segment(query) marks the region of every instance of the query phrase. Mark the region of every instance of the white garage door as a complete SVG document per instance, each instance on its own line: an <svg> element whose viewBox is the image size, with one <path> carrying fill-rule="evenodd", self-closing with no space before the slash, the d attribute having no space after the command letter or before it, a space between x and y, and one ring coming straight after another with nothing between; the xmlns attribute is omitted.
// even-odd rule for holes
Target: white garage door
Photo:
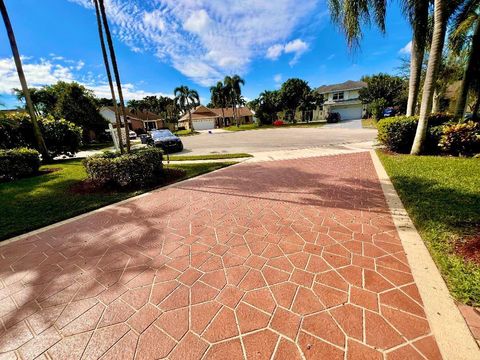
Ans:
<svg viewBox="0 0 480 360"><path fill-rule="evenodd" d="M334 111L339 113L341 117L341 120L348 120L361 119L362 117L362 106L353 106L351 107L338 107L333 110Z"/></svg>
<svg viewBox="0 0 480 360"><path fill-rule="evenodd" d="M206 120L201 120L193 121L193 125L195 130L207 130L214 129L215 127L215 120L213 119L204 119Z"/></svg>

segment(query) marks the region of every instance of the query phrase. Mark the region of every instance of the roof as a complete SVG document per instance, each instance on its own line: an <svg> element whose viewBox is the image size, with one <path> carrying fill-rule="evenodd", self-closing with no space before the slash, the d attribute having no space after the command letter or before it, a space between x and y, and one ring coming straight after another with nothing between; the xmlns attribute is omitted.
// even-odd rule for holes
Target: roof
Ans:
<svg viewBox="0 0 480 360"><path fill-rule="evenodd" d="M223 115L222 112L222 108L215 108L209 109L214 112L219 116L232 117L233 117L233 110L230 106L229 108L224 108L223 111ZM247 107L240 107L236 109L237 112L237 116L243 117L244 116L252 116L254 115L252 111Z"/></svg>
<svg viewBox="0 0 480 360"><path fill-rule="evenodd" d="M212 111L214 109L210 109L204 106L200 105L195 109L191 112L192 120L197 120L209 118L216 118L218 117L217 113ZM189 120L189 115L190 114L186 113L179 120L179 122Z"/></svg>
<svg viewBox="0 0 480 360"><path fill-rule="evenodd" d="M125 109L127 113L127 117L128 117L144 121L149 120L160 120L161 116L152 112L148 111L136 111L127 107ZM106 106L102 108L106 108L111 111L114 112L114 107L112 106Z"/></svg>
<svg viewBox="0 0 480 360"><path fill-rule="evenodd" d="M321 94L328 93L336 91L339 91L354 90L363 88L367 86L367 83L362 81L352 81L350 80L343 83L337 84L320 86L316 91Z"/></svg>

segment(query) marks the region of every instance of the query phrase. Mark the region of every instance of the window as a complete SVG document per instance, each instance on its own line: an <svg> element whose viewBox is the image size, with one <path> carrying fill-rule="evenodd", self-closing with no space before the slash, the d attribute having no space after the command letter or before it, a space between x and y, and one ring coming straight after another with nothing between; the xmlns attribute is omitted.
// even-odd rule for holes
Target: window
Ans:
<svg viewBox="0 0 480 360"><path fill-rule="evenodd" d="M343 100L344 98L344 92L336 92L338 93L333 93L333 100L336 101Z"/></svg>
<svg viewBox="0 0 480 360"><path fill-rule="evenodd" d="M156 122L154 121L144 121L146 130L151 130L156 129Z"/></svg>

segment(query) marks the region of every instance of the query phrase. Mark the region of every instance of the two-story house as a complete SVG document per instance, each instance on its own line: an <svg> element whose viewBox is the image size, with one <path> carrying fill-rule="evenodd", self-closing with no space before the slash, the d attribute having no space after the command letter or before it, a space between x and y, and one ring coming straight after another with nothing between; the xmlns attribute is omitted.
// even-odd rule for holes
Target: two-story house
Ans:
<svg viewBox="0 0 480 360"><path fill-rule="evenodd" d="M346 120L361 119L364 113L364 106L359 98L359 90L367 86L366 82L360 81L350 81L350 80L340 84L328 85L319 87L316 91L324 96L324 104L315 110L313 116L313 120L324 120L329 113L334 112L340 113L341 120Z"/></svg>

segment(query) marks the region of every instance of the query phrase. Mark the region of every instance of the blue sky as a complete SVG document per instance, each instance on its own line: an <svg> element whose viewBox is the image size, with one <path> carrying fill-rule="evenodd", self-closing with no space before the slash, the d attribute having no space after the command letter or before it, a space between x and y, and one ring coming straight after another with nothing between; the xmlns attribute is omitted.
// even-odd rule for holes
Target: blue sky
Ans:
<svg viewBox="0 0 480 360"><path fill-rule="evenodd" d="M331 22L325 0L105 0L114 36L121 77L127 98L138 98L154 94L171 95L175 86L186 85L199 91L202 101L206 103L209 99L209 86L226 75L238 73L246 80L243 95L248 99L253 99L264 89L275 89L288 78L299 77L307 80L312 87L358 79L363 75L379 72L395 72L402 56L406 56L411 32L395 2L391 2L388 12L387 35L382 35L374 28L365 31L360 50L352 53L348 50L344 37ZM95 15L90 0L5 0L23 59L29 86L40 86L62 80L79 82L92 89L99 96L108 96L108 88L100 50ZM9 107L18 105L10 91L19 84L2 22L0 26L0 101Z"/></svg>

